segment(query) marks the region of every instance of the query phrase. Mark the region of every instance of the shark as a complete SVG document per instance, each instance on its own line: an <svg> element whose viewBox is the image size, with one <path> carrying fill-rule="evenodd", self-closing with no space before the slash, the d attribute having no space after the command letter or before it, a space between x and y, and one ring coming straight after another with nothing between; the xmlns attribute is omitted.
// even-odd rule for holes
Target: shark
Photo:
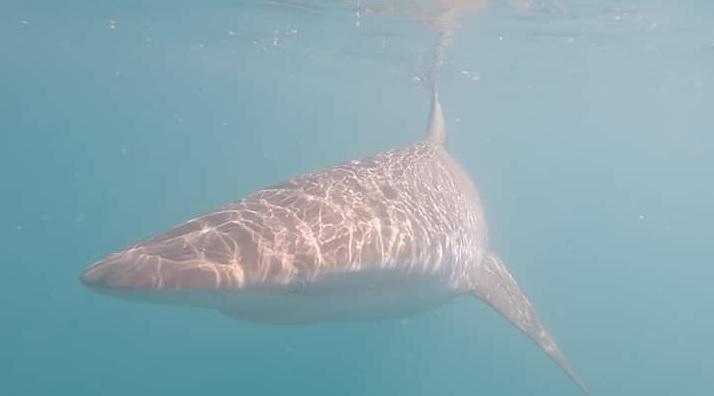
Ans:
<svg viewBox="0 0 714 396"><path fill-rule="evenodd" d="M301 324L408 317L437 307L458 296L472 296L492 307L541 348L584 392L588 392L507 267L489 247L483 207L474 183L448 151L446 123L435 84L431 96L431 110L425 137L414 144L301 175L255 193L112 254L88 267L81 275L82 283L95 291L126 299L209 308L241 320L278 324Z"/></svg>

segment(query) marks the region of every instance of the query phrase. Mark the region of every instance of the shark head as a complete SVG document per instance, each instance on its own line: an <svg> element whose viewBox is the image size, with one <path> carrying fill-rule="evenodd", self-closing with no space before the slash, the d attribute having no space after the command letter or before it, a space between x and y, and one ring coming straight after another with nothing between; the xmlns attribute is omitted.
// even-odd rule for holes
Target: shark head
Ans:
<svg viewBox="0 0 714 396"><path fill-rule="evenodd" d="M219 211L199 220L192 220L158 236L136 244L122 251L112 254L89 267L81 274L81 281L90 288L122 291L177 289L215 289L228 286L221 283L221 275L214 266L207 265L212 262L235 262L235 268L243 268L243 263L237 262L241 257L226 257L229 252L225 243L211 226L228 219L229 215ZM241 234L235 234L233 243L241 244ZM233 275L233 279L239 280L240 276ZM239 282L231 286L241 286ZM251 238L245 233L244 238Z"/></svg>

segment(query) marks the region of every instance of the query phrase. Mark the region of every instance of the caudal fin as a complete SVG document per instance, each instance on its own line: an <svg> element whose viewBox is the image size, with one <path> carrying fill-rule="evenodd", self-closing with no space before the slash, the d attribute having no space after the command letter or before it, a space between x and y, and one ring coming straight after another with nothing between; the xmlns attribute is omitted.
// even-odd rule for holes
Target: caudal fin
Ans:
<svg viewBox="0 0 714 396"><path fill-rule="evenodd" d="M539 318L533 307L501 260L496 256L491 254L485 257L482 263L474 269L469 278L468 287L473 294L493 308L517 327L539 346L573 381L584 393L589 395L589 392L583 381L579 378Z"/></svg>

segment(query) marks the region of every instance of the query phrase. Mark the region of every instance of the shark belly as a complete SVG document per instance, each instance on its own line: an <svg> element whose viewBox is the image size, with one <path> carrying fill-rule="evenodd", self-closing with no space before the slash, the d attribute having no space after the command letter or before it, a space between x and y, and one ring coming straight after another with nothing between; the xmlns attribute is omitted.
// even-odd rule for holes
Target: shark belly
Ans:
<svg viewBox="0 0 714 396"><path fill-rule="evenodd" d="M405 269L381 269L372 267L367 269L352 271L329 272L309 280L295 281L284 284L273 284L255 285L237 289L163 289L95 288L96 292L115 297L152 304L183 306L215 309L232 318L250 322L278 324L307 324L333 322L352 322L404 318L428 311L465 292L449 286L444 273L427 273Z"/></svg>
<svg viewBox="0 0 714 396"><path fill-rule="evenodd" d="M265 323L286 324L302 324L332 322L348 322L400 318L411 316L437 307L459 294L460 292L446 286L436 274L414 274L407 271L391 270L368 270L356 272L330 274L311 281L299 282L283 288L237 291L226 295L218 308L226 315L242 320Z"/></svg>

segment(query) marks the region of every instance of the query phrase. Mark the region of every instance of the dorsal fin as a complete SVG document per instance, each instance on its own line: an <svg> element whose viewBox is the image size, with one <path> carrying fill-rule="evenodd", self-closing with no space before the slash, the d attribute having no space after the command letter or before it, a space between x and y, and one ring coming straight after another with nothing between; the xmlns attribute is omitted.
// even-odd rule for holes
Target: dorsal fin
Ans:
<svg viewBox="0 0 714 396"><path fill-rule="evenodd" d="M431 109L426 136L426 140L436 145L446 147L447 141L447 135L445 122L441 105L438 95L436 82L432 80L432 90Z"/></svg>

